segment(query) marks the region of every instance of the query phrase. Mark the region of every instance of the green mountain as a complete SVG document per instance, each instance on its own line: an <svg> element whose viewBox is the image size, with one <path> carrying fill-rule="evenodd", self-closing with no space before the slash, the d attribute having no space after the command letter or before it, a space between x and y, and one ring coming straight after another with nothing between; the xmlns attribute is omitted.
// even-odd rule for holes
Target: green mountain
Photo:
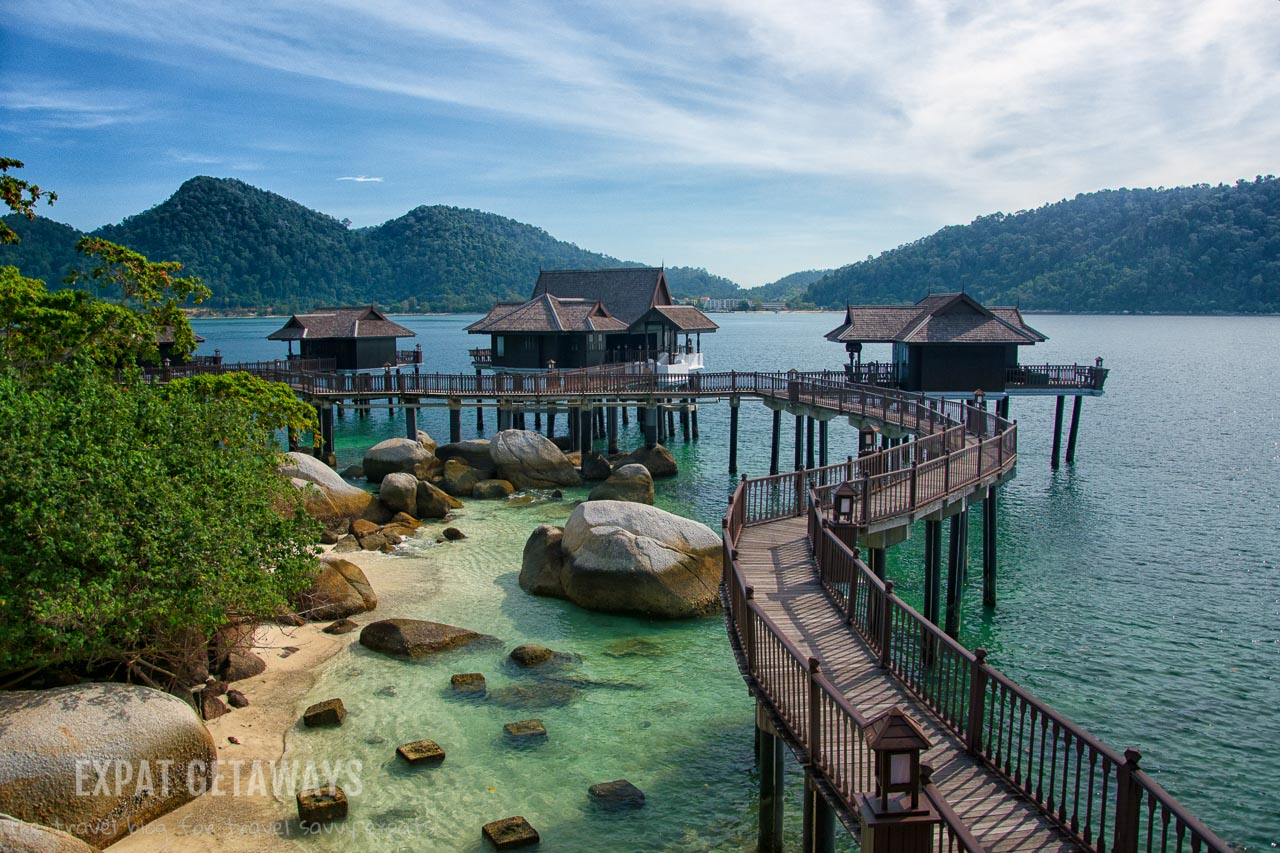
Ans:
<svg viewBox="0 0 1280 853"><path fill-rule="evenodd" d="M983 216L968 225L951 227L868 260L837 269L808 287L808 300L824 307L914 301L930 292L964 290L985 303L1020 305L1023 309L1074 312L1144 312L1229 313L1280 312L1280 181L1268 176L1229 185L1200 185L1170 189L1121 189L1080 195L1030 211Z"/></svg>
<svg viewBox="0 0 1280 853"><path fill-rule="evenodd" d="M93 232L158 260L179 259L214 291L206 306L215 310L287 312L323 304L353 304L372 301L391 308L418 311L486 311L497 299L527 299L540 269L638 266L558 240L538 228L489 213L446 206L422 206L379 226L357 229L283 197L236 180L198 177L187 180L171 198L151 209ZM19 245L0 247L0 263L19 265L24 274L55 284L77 260L73 247L79 231L39 217L33 223L15 216L6 218L22 239ZM739 291L737 284L698 268L669 267L668 280L676 297Z"/></svg>

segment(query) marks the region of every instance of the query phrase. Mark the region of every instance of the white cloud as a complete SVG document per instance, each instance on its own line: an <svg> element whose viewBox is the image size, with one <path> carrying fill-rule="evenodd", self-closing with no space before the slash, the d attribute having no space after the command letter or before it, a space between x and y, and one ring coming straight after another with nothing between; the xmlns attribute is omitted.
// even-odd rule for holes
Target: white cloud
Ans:
<svg viewBox="0 0 1280 853"><path fill-rule="evenodd" d="M336 181L343 181L363 183L368 182L382 183L385 179L381 177L373 177L362 175L358 176L346 176L337 178Z"/></svg>

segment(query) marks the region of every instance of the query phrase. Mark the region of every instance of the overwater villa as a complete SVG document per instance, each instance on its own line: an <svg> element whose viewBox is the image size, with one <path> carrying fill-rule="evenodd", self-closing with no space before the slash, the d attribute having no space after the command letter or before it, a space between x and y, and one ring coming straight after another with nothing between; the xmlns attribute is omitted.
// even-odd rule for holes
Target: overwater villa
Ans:
<svg viewBox="0 0 1280 853"><path fill-rule="evenodd" d="M470 350L476 367L507 373L530 373L617 363L650 362L657 373L680 374L702 371L701 333L714 333L719 327L696 307L674 304L662 268L626 268L602 270L557 270L540 272L531 299L522 303L499 303L483 318L467 328L468 333L490 336L490 347Z"/></svg>
<svg viewBox="0 0 1280 853"><path fill-rule="evenodd" d="M279 340L288 342L288 359L314 362L324 368L345 371L367 370L408 363L422 363L421 345L412 350L397 350L397 339L407 337L415 337L416 333L389 319L373 305L359 307L322 308L308 313L292 315L282 328L268 335L268 340ZM294 354L293 341L299 342L299 352Z"/></svg>

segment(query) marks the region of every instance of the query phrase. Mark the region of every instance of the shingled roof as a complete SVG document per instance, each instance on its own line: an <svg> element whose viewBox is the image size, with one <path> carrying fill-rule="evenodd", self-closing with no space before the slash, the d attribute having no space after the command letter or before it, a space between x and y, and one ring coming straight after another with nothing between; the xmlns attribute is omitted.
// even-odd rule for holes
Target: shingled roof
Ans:
<svg viewBox="0 0 1280 853"><path fill-rule="evenodd" d="M1030 345L1047 340L1046 336L1026 324L1016 307L986 308L964 293L931 294L912 306L847 306L844 323L824 336L829 340L840 342L932 344L937 343L1005 343L1019 345Z"/></svg>
<svg viewBox="0 0 1280 853"><path fill-rule="evenodd" d="M546 293L562 299L573 298L592 302L601 301L610 314L628 326L632 325L652 307L673 304L663 269L637 267L633 268L595 270L549 270L540 272L533 294L534 299Z"/></svg>
<svg viewBox="0 0 1280 853"><path fill-rule="evenodd" d="M683 305L656 305L652 310L662 315L675 324L678 329L683 332L691 332L714 331L718 329L717 325L699 309L693 306Z"/></svg>
<svg viewBox="0 0 1280 853"><path fill-rule="evenodd" d="M414 337L416 333L390 320L373 306L349 308L323 308L309 313L292 315L282 328L268 335L268 340L309 340L343 338L353 338Z"/></svg>
<svg viewBox="0 0 1280 853"><path fill-rule="evenodd" d="M609 332L626 331L627 325L611 315L602 302L573 298L558 298L544 292L524 304L498 304L483 318L467 327L469 333L514 333Z"/></svg>

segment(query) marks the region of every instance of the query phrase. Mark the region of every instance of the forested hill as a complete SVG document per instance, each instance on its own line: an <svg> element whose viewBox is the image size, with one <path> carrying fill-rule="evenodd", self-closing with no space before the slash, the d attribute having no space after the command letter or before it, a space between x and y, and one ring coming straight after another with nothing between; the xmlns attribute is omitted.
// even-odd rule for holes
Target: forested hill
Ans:
<svg viewBox="0 0 1280 853"><path fill-rule="evenodd" d="M1271 176L1233 185L1201 185L1171 189L1125 189L1084 194L1030 211L981 217L968 225L951 227L873 258L835 270L810 286L807 297L821 307L914 301L930 292L964 290L985 303L1019 305L1024 309L1075 312L1280 312L1280 182Z"/></svg>
<svg viewBox="0 0 1280 853"><path fill-rule="evenodd" d="M443 206L422 206L379 226L358 229L278 195L236 180L199 177L187 180L171 198L153 208L93 233L141 252L154 260L180 260L212 288L214 296L205 304L212 309L285 312L322 305L374 302L389 308L414 311L487 311L497 299L527 299L540 269L636 266L556 239L539 228L480 211ZM56 284L76 260L73 247L79 231L41 217L32 223L15 216L5 219L23 237L19 245L0 247L0 263L17 265L24 274ZM740 291L735 283L699 268L668 267L667 277L675 295L732 296Z"/></svg>

